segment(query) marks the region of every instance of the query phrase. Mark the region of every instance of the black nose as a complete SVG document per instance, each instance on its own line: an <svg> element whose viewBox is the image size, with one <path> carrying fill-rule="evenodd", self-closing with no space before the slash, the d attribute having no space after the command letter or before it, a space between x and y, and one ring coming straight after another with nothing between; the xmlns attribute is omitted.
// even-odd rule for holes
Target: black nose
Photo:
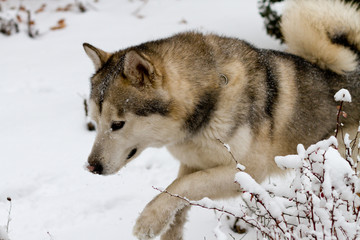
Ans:
<svg viewBox="0 0 360 240"><path fill-rule="evenodd" d="M88 167L89 171L95 174L97 174L101 175L103 171L103 168L101 164L97 162L93 162L95 163L90 163L90 165Z"/></svg>

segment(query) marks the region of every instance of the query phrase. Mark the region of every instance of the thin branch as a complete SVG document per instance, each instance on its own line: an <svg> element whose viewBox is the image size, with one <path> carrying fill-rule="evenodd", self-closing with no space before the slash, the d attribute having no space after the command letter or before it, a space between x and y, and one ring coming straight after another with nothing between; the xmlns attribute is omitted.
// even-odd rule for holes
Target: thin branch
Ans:
<svg viewBox="0 0 360 240"><path fill-rule="evenodd" d="M149 0L143 0L143 4L136 9L132 14L138 18L140 19L144 18L144 16L140 14L140 12L147 4Z"/></svg>
<svg viewBox="0 0 360 240"><path fill-rule="evenodd" d="M229 153L236 164L238 164L238 162L234 156L232 152L229 148L229 146L219 139L217 139Z"/></svg>
<svg viewBox="0 0 360 240"><path fill-rule="evenodd" d="M340 116L341 114L344 101L341 101L340 104L337 115L337 121L336 121L337 123L335 133L335 137L336 139L339 131L339 127L341 126L340 120Z"/></svg>
<svg viewBox="0 0 360 240"><path fill-rule="evenodd" d="M9 196L7 199L7 200L9 203L10 204L8 214L8 218L6 228L7 233L9 233L9 227L11 220L11 216L12 204L12 200Z"/></svg>
<svg viewBox="0 0 360 240"><path fill-rule="evenodd" d="M266 232L264 228L260 225L258 223L255 219L245 219L246 214L243 214L243 216L238 216L238 215L231 212L222 208L214 207L208 207L201 204L197 202L193 201L190 200L177 194L173 194L169 192L166 190L162 190L153 186L153 190L154 189L162 193L165 193L173 197L179 198L180 199L188 203L189 205L194 206L200 207L205 209L214 210L220 212L225 213L232 216L236 218L239 218L251 226L257 229L263 234L267 237L272 240L275 240L270 234ZM254 223L250 222L250 220L256 222Z"/></svg>

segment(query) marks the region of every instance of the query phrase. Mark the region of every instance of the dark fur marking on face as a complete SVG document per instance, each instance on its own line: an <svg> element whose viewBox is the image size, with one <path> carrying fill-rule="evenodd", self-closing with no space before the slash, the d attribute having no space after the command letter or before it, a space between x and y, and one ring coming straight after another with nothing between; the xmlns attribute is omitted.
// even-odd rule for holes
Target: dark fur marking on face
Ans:
<svg viewBox="0 0 360 240"><path fill-rule="evenodd" d="M161 100L157 99L152 99L150 100L146 100L142 103L138 105L134 106L134 113L139 116L145 116L143 117L153 114L159 114L162 116L166 116L169 114L170 110L170 102L165 102Z"/></svg>
<svg viewBox="0 0 360 240"><path fill-rule="evenodd" d="M184 126L186 130L192 134L194 134L198 132L207 125L210 121L212 113L215 111L217 100L219 94L218 91L209 91L204 93L200 98L195 107L192 113L189 114L186 119L185 122Z"/></svg>
<svg viewBox="0 0 360 240"><path fill-rule="evenodd" d="M97 102L99 107L99 111L101 114L102 110L102 106L106 95L108 91L109 86L114 79L120 74L122 74L123 70L124 62L124 56L120 57L119 61L114 59L114 55L112 55L108 61L102 66L96 74L100 74L100 76L102 72L107 72L105 76L102 76L101 82L95 86L94 87L94 83L91 84L91 92L92 96L96 96Z"/></svg>

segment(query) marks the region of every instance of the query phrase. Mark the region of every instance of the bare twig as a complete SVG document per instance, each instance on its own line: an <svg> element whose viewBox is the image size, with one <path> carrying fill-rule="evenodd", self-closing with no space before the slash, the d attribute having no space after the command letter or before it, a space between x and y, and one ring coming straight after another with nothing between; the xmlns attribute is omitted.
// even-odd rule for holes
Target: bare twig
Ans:
<svg viewBox="0 0 360 240"><path fill-rule="evenodd" d="M231 151L229 146L219 139L217 139L229 153L236 164L238 163L238 162L234 156L232 152L233 151Z"/></svg>
<svg viewBox="0 0 360 240"><path fill-rule="evenodd" d="M342 112L342 109L344 101L341 101L340 104L337 115L337 122L336 120L337 124L336 126L335 135L334 135L337 139L337 137L339 130L340 126L341 128L340 116Z"/></svg>
<svg viewBox="0 0 360 240"><path fill-rule="evenodd" d="M242 216L237 215L232 212L224 209L225 208L212 207L208 207L195 201L192 201L184 197L177 194L173 194L169 192L166 190L162 190L153 186L154 189L162 193L165 193L173 197L179 198L180 199L188 203L189 205L194 206L200 207L206 209L213 210L230 215L236 218L239 218L251 226L259 230L263 234L267 237L272 240L276 240L268 233L267 233L265 228L264 228L260 225L253 219L251 219L251 220L255 222L256 223L251 222L250 219L247 219L246 220L246 216L245 212Z"/></svg>
<svg viewBox="0 0 360 240"><path fill-rule="evenodd" d="M50 238L50 240L53 240L54 239L52 235L51 235L49 231L47 233Z"/></svg>
<svg viewBox="0 0 360 240"><path fill-rule="evenodd" d="M93 131L96 130L95 124L93 122L90 118L89 115L88 102L86 97L81 95L82 94L77 94L83 99L84 113L85 111L86 124L87 128L89 131Z"/></svg>
<svg viewBox="0 0 360 240"><path fill-rule="evenodd" d="M85 99L84 97L83 102L85 111L85 115L87 119L87 128L89 131L93 131L95 130L95 126L91 120L89 120L88 109L88 105L86 97Z"/></svg>
<svg viewBox="0 0 360 240"><path fill-rule="evenodd" d="M149 0L143 0L143 4L136 9L132 14L138 18L140 19L144 18L144 16L140 14L140 11L145 7Z"/></svg>
<svg viewBox="0 0 360 240"><path fill-rule="evenodd" d="M9 205L8 218L6 228L7 233L9 233L9 228L11 220L11 216L12 204L12 199L9 197L7 197L7 201L9 202L10 206Z"/></svg>
<svg viewBox="0 0 360 240"><path fill-rule="evenodd" d="M28 23L28 36L32 38L34 38L39 35L39 31L38 30L34 30L35 21L31 19L31 14L30 10L26 10L28 18L27 25Z"/></svg>

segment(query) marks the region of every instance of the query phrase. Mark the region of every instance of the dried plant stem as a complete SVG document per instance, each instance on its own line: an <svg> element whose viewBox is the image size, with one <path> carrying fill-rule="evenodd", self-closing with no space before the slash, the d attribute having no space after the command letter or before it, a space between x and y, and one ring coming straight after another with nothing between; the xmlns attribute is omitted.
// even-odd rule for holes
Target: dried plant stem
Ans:
<svg viewBox="0 0 360 240"><path fill-rule="evenodd" d="M28 36L32 38L34 38L39 35L39 34L38 30L34 30L34 27L33 27L35 23L35 21L31 19L31 14L30 10L26 10L28 19L27 23L28 25Z"/></svg>
<svg viewBox="0 0 360 240"><path fill-rule="evenodd" d="M344 101L341 101L340 104L337 115L337 123L335 133L335 137L336 139L339 131L340 126L341 128L340 116L341 114Z"/></svg>
<svg viewBox="0 0 360 240"><path fill-rule="evenodd" d="M85 110L86 124L87 128L89 131L93 131L96 130L95 124L90 120L89 115L89 111L87 98L83 96L79 95L83 100L84 112Z"/></svg>
<svg viewBox="0 0 360 240"><path fill-rule="evenodd" d="M10 197L7 198L7 199L10 205L9 208L8 214L8 218L6 228L6 232L9 233L9 228L11 220L11 215L12 205L12 201Z"/></svg>
<svg viewBox="0 0 360 240"><path fill-rule="evenodd" d="M83 101L84 106L85 116L88 117L88 104L86 98L84 98Z"/></svg>
<svg viewBox="0 0 360 240"><path fill-rule="evenodd" d="M229 153L236 164L238 163L238 162L231 151L230 151L224 142L219 139L217 139Z"/></svg>
<svg viewBox="0 0 360 240"><path fill-rule="evenodd" d="M143 0L143 4L136 9L132 14L138 18L140 19L144 18L144 16L140 14L140 12L147 4L149 0Z"/></svg>

